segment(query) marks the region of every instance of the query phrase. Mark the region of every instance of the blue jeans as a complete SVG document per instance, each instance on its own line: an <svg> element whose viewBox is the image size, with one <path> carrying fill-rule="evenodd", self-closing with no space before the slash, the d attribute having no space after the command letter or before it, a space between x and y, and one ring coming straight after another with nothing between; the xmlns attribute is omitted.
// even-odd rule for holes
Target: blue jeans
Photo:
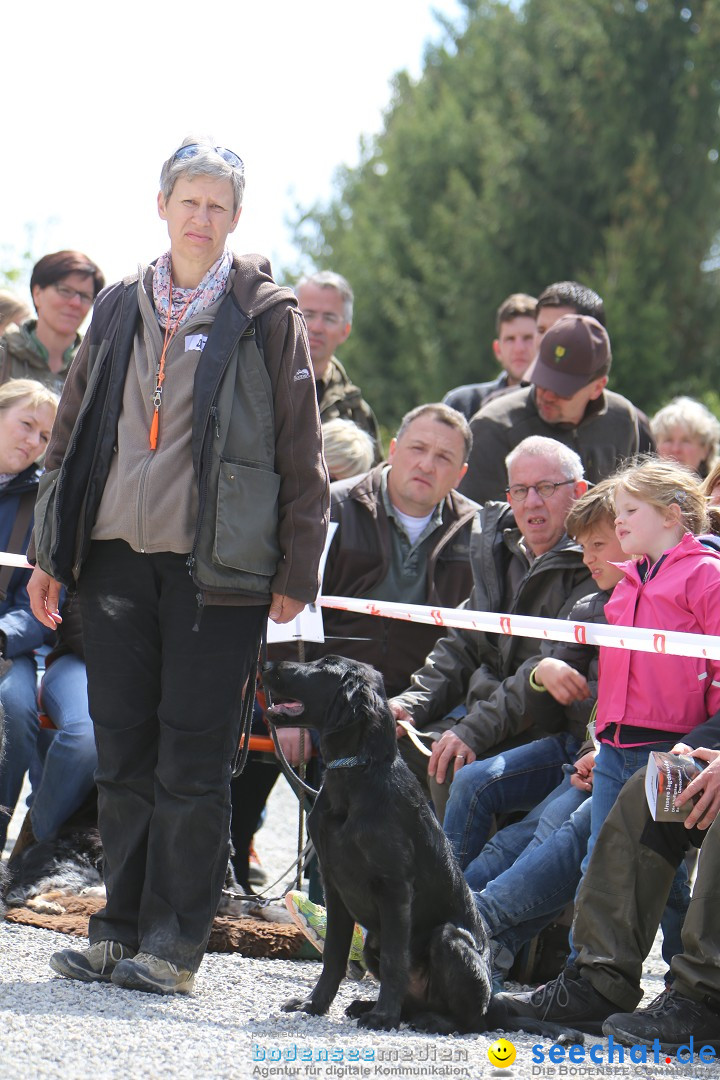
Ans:
<svg viewBox="0 0 720 1080"><path fill-rule="evenodd" d="M30 800L32 829L37 840L53 839L63 823L83 802L93 787L97 758L92 721L89 712L85 663L73 654L65 654L57 659L48 667L42 682L42 707L58 729L51 737L44 759L41 776Z"/></svg>
<svg viewBox="0 0 720 1080"><path fill-rule="evenodd" d="M465 766L454 776L445 813L443 827L462 869L466 869L486 845L496 813L532 810L562 781L562 767L573 760L579 746L578 740L566 732L537 740ZM530 829L525 842L533 835Z"/></svg>
<svg viewBox="0 0 720 1080"><path fill-rule="evenodd" d="M675 736L667 740L639 747L617 747L608 743L602 743L596 756L593 774L593 785L591 830L586 855L582 865L582 875L586 871L589 860L601 829L626 781L640 769L646 767L649 754L652 750L669 751L681 736ZM681 934L682 924L689 905L690 897L687 869L683 862L676 873L661 924L663 931L663 957L668 964L676 953L682 952ZM568 963L574 963L577 954L573 944Z"/></svg>
<svg viewBox="0 0 720 1080"><path fill-rule="evenodd" d="M25 775L29 768L35 749L38 730L37 685L37 670L33 655L23 655L14 659L12 666L0 681L0 704L4 713L5 735L5 753L0 766L0 827L0 853L5 844L8 825L20 795Z"/></svg>
<svg viewBox="0 0 720 1080"><path fill-rule="evenodd" d="M586 793L572 786L568 776L533 812L520 822L501 830L464 874L474 894L476 905L488 929L495 972L505 976L518 950L561 913L574 896L580 879L580 869L590 830L591 800ZM530 826L533 834L519 855L515 856L518 837L526 839Z"/></svg>

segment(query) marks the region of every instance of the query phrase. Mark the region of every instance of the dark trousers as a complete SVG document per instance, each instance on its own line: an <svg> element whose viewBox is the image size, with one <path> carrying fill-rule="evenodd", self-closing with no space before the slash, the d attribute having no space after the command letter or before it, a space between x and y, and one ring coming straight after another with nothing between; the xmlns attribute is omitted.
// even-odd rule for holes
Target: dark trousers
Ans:
<svg viewBox="0 0 720 1080"><path fill-rule="evenodd" d="M652 945L675 873L689 845L702 846L694 889L682 931L682 951L672 959L673 988L682 994L699 1000L706 995L720 1001L720 905L716 896L720 877L720 817L707 831L685 829L681 822L658 823L651 820L644 791L645 773L643 769L626 782L601 830L576 899L573 940L578 951L577 965L597 990L624 1011L633 1011L642 997L640 982L644 961Z"/></svg>
<svg viewBox="0 0 720 1080"><path fill-rule="evenodd" d="M107 906L90 920L89 941L113 939L195 971L201 962L221 893L229 855L231 762L239 737L241 695L255 657L268 606L207 606L195 631L198 610L196 589L188 573L185 556L172 553L138 554L122 541L94 541L82 572L79 588L88 679L89 704L98 748L98 819L104 853Z"/></svg>
<svg viewBox="0 0 720 1080"><path fill-rule="evenodd" d="M232 811L231 834L234 852L231 860L238 883L246 893L252 892L249 880L249 849L254 836L261 823L262 814L271 791L281 771L276 763L263 760L261 756L251 752L242 773L232 779L231 788Z"/></svg>

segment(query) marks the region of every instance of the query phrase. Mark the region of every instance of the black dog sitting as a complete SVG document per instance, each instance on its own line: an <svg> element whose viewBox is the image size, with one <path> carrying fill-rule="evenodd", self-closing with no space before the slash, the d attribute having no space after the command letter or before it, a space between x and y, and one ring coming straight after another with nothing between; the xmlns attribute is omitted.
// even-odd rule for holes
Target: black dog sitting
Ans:
<svg viewBox="0 0 720 1080"><path fill-rule="evenodd" d="M325 769L323 784L307 823L319 859L327 905L327 927L322 974L308 1000L290 999L283 1008L323 1015L328 1010L346 970L355 921L368 929L364 956L369 970L381 980L378 1001L353 1001L346 1013L367 1028L392 1029L405 1019L417 1030L442 1034L483 1031L491 989L489 947L470 892L443 833L416 780L397 753L395 728L379 673L367 666L338 656L328 656L311 664L271 663L263 667L264 686L293 702L273 704L268 714L276 725L312 727L318 731Z"/></svg>

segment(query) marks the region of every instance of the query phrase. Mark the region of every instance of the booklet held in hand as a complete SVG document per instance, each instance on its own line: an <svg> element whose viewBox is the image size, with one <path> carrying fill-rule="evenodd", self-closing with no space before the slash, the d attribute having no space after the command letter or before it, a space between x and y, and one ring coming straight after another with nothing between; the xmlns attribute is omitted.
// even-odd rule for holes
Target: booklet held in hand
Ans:
<svg viewBox="0 0 720 1080"><path fill-rule="evenodd" d="M651 750L648 761L645 787L647 800L653 819L657 821L683 821L688 817L694 803L692 799L680 807L676 807L676 798L699 773L704 767L706 763L689 756Z"/></svg>

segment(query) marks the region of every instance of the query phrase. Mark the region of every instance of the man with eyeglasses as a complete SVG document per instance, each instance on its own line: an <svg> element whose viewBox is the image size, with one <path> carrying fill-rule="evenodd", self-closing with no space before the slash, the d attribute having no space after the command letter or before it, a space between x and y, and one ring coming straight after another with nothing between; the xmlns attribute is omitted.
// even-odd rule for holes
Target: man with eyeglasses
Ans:
<svg viewBox="0 0 720 1080"><path fill-rule="evenodd" d="M587 488L579 455L558 441L533 435L519 444L507 457L508 483L505 502L487 502L480 512L480 529L470 549L474 585L466 606L475 610L558 618L566 618L576 601L594 590L580 547L566 536L565 519L572 504ZM495 754L545 733L530 727L526 705L530 671L539 661L540 643L534 638L452 629L434 645L422 668L413 674L409 688L390 702L396 720L410 720L420 731L441 733L432 746L432 757L423 759L404 737L399 746L410 767L427 782L438 814L442 820L452 778L459 769L481 757Z"/></svg>
<svg viewBox="0 0 720 1080"><path fill-rule="evenodd" d="M644 430L644 417L632 402L606 388L612 360L610 341L605 328L593 316L573 313L568 309L541 335L537 355L525 376L530 385L503 395L487 403L472 418L473 446L467 473L460 488L462 493L480 503L500 497L507 484L505 459L510 451L529 435L542 435L562 442L580 455L588 482L595 483L612 474L622 461L652 447Z"/></svg>
<svg viewBox="0 0 720 1080"><path fill-rule="evenodd" d="M93 306L94 300L103 287L106 280L97 265L81 252L66 250L46 255L35 264L31 276L30 291L37 316L8 331L0 340L0 384L14 378L30 378L41 382L56 393L61 394L67 373L82 340L78 330Z"/></svg>
<svg viewBox="0 0 720 1080"><path fill-rule="evenodd" d="M336 418L349 420L371 435L375 444L375 465L383 459L382 441L377 420L369 404L363 399L361 391L350 379L345 369L335 355L335 350L346 341L351 332L354 300L353 291L345 278L331 271L322 271L302 278L294 290L307 325L311 360L316 387L321 424Z"/></svg>

